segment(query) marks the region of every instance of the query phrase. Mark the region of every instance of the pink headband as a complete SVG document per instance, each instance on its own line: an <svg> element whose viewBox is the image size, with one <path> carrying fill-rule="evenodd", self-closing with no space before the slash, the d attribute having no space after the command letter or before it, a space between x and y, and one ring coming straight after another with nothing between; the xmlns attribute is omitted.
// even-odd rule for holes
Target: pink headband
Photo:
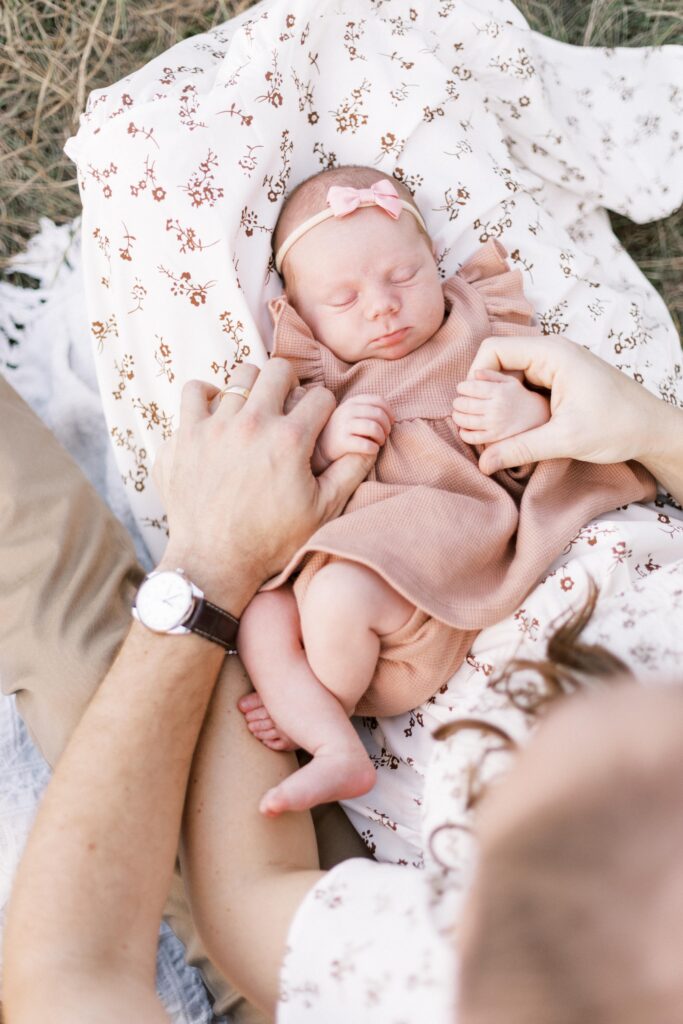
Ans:
<svg viewBox="0 0 683 1024"><path fill-rule="evenodd" d="M427 234L427 230L423 219L415 207L410 203L400 198L394 185L389 179L382 179L366 189L334 186L329 188L326 199L328 208L312 216L297 227L280 246L275 258L276 271L280 272L284 258L293 245L306 233L319 224L332 217L345 217L361 207L377 206L395 220L399 218L403 209L408 210Z"/></svg>

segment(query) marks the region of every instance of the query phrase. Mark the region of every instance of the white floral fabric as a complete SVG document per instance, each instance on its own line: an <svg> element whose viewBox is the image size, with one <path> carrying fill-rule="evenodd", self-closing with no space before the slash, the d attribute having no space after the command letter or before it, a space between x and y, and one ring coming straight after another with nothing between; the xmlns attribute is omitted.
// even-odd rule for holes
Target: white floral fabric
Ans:
<svg viewBox="0 0 683 1024"><path fill-rule="evenodd" d="M285 195L300 179L339 163L371 164L412 188L436 244L440 271L446 279L487 239L500 239L510 253L550 345L558 332L572 336L670 402L681 397L681 350L664 304L611 233L604 205L642 221L673 212L683 198L683 51L679 46L647 50L581 50L532 33L510 0L314 0L266 0L206 35L185 40L118 84L91 94L78 134L66 147L76 164L83 202L83 236L88 312L107 424L131 503L153 558L164 548L166 523L149 475L155 449L177 426L181 384L195 376L223 387L238 361L264 362L271 337L265 302L281 290L270 252L270 235Z"/></svg>
<svg viewBox="0 0 683 1024"><path fill-rule="evenodd" d="M536 660L544 656L548 635L587 598L591 579L601 588L596 610L584 633L585 641L604 644L620 657L643 683L683 679L683 514L669 508L633 505L600 518L584 527L525 601L510 617L480 633L462 669L429 701L408 714L389 719L361 719L356 723L378 773L372 792L345 805L352 822L381 863L353 859L336 867L315 887L299 909L292 926L283 970L278 1024L325 1020L325 1024L422 1024L451 1024L456 1019L457 987L456 941L461 908L477 858L471 820L479 798L510 766L516 747L526 742L537 720L529 710L542 691L540 679L531 671L519 671L504 686L496 680L513 657ZM446 740L434 740L434 730L449 722L458 726Z"/></svg>

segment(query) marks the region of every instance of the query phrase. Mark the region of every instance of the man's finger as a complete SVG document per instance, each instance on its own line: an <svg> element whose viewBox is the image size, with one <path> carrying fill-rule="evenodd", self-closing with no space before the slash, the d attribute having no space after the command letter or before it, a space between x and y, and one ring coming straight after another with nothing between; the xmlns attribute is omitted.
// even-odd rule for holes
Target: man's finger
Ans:
<svg viewBox="0 0 683 1024"><path fill-rule="evenodd" d="M242 389L247 392L251 391L259 375L259 368L253 364L245 363L236 366L231 373L228 384L216 395L211 404L211 413L217 413L220 408L221 416L232 416L241 411L250 395L246 396L230 389Z"/></svg>
<svg viewBox="0 0 683 1024"><path fill-rule="evenodd" d="M337 516L342 510L353 493L363 481L376 461L374 456L355 454L348 454L333 462L317 479L319 492L321 523Z"/></svg>
<svg viewBox="0 0 683 1024"><path fill-rule="evenodd" d="M557 434L552 425L552 420L542 426L489 445L480 456L479 465L482 472L489 475L500 470L558 457L557 442Z"/></svg>
<svg viewBox="0 0 683 1024"><path fill-rule="evenodd" d="M308 390L287 417L302 426L304 435L304 443L308 454L312 453L319 435L325 426L336 407L336 402L332 393L321 386Z"/></svg>
<svg viewBox="0 0 683 1024"><path fill-rule="evenodd" d="M252 392L249 398L249 408L273 414L282 414L284 407L285 401L290 392L299 384L298 379L290 362L282 358L272 358L262 369L252 388Z"/></svg>
<svg viewBox="0 0 683 1024"><path fill-rule="evenodd" d="M189 380L182 388L180 408L180 423L195 423L209 416L209 404L218 394L220 390L213 385L199 380Z"/></svg>

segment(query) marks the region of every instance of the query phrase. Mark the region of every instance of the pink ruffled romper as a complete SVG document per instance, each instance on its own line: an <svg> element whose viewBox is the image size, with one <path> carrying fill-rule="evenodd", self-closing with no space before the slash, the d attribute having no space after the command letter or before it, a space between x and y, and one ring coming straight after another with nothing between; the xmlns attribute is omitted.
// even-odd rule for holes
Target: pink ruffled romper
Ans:
<svg viewBox="0 0 683 1024"><path fill-rule="evenodd" d="M290 360L304 387L326 386L340 403L356 394L381 393L395 414L395 422L371 472L349 501L343 515L319 529L266 589L280 585L303 563L293 588L299 604L313 574L335 557L368 565L417 608L403 629L382 638L380 656L374 676L355 713L386 716L402 713L422 703L446 683L464 659L477 632L512 612L579 529L595 516L628 503L654 499L656 486L651 475L637 462L597 466L562 458L488 477L478 469L476 449L461 440L450 415L457 382L465 379L481 342L490 335L538 335L531 307L523 293L521 271L510 271L502 244L488 241L444 286L447 314L437 333L417 350L397 360L366 359L350 365L322 346L283 296L269 303L275 327L273 354Z"/></svg>

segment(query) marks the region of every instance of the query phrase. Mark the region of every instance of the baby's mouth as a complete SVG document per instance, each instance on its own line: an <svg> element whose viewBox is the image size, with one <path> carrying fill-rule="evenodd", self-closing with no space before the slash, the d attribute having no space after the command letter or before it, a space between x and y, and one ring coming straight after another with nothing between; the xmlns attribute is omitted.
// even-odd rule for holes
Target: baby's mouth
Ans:
<svg viewBox="0 0 683 1024"><path fill-rule="evenodd" d="M409 329L408 327L404 327L376 338L371 341L370 345L381 345L383 346L396 344L403 340Z"/></svg>

